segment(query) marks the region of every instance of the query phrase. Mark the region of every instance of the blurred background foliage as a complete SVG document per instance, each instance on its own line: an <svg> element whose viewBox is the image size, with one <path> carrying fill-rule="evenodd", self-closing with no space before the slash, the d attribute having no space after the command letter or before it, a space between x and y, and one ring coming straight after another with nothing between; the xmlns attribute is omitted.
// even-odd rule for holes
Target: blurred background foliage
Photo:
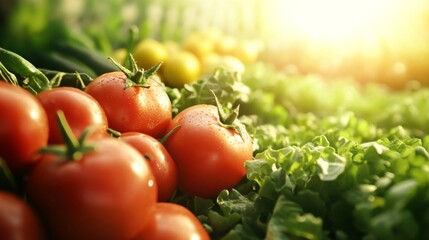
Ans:
<svg viewBox="0 0 429 240"><path fill-rule="evenodd" d="M262 42L265 47L259 59L291 74L322 74L329 77L344 76L352 77L361 82L381 82L400 89L413 80L429 86L429 2L422 0L401 1L397 0L364 1L349 1L329 0L325 1L297 0L169 0L109 0L105 1L85 0L2 0L0 4L0 46L17 52L30 60L36 65L43 66L47 55L55 55L53 50L60 42L71 42L97 51L106 56L111 54L115 49L126 46L130 27L136 25L139 29L139 39L154 38L161 41L170 40L179 42L192 32L210 29L215 29L240 39L256 39Z"/></svg>

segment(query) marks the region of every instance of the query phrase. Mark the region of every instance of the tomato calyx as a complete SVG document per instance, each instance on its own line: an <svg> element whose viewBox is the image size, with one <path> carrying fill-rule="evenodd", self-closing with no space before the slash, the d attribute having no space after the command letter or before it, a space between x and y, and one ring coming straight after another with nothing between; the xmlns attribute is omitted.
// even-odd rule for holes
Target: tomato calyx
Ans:
<svg viewBox="0 0 429 240"><path fill-rule="evenodd" d="M77 88L82 90L86 88L86 85L84 80L83 79L82 75L85 75L86 78L92 78L84 73L75 72L73 73L68 73L59 71L55 71L45 70L46 74L51 74L53 75L50 81L52 88L61 87L64 81L62 80L67 81L71 79L75 79L75 83Z"/></svg>
<svg viewBox="0 0 429 240"><path fill-rule="evenodd" d="M223 106L220 103L217 97L214 92L215 91L211 91L214 97L219 117L219 124L224 127L228 129L233 129L238 132L238 133L244 142L243 134L246 130L244 125L240 122L238 121L239 111L239 105L237 105L228 113L224 110Z"/></svg>
<svg viewBox="0 0 429 240"><path fill-rule="evenodd" d="M157 72L160 67L162 63L159 63L145 71L143 68L139 68L132 54L129 54L129 62L130 68L127 68L117 62L112 58L108 58L126 75L127 78L125 84L124 89L127 89L129 87L136 86L141 87L148 88L151 86L147 82L148 79Z"/></svg>
<svg viewBox="0 0 429 240"><path fill-rule="evenodd" d="M107 131L109 135L115 138L117 138L121 137L122 134L120 134L122 133L111 128L107 128Z"/></svg>
<svg viewBox="0 0 429 240"><path fill-rule="evenodd" d="M159 140L162 144L166 144L165 143L170 136L179 128L182 126L180 125L178 125L176 126L166 133L162 138L158 139L158 142Z"/></svg>
<svg viewBox="0 0 429 240"><path fill-rule="evenodd" d="M84 154L88 152L94 151L95 147L92 145L86 143L86 139L91 129L90 127L86 128L82 134L79 139L76 138L71 129L62 110L58 110L57 113L57 118L59 125L61 133L64 139L65 145L54 145L48 146L39 150L39 153L51 153L61 157L65 159L77 160L81 159Z"/></svg>

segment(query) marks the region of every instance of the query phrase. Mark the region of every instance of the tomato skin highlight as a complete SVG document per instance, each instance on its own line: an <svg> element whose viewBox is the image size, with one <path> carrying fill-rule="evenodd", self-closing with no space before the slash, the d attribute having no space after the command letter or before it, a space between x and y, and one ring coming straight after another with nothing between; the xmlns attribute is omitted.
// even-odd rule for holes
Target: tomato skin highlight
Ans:
<svg viewBox="0 0 429 240"><path fill-rule="evenodd" d="M156 138L161 137L164 133L170 122L172 117L171 102L167 94L162 86L152 79L148 79L147 83L151 87L144 87L134 86L124 89L126 79L126 75L121 72L111 72L102 75L93 80L86 88L86 92L93 96L99 102L106 114L110 127L119 132L139 132L144 133Z"/></svg>
<svg viewBox="0 0 429 240"><path fill-rule="evenodd" d="M253 149L251 139L247 132L243 132L242 137L236 130L226 128L221 125L219 121L219 116L216 107L211 105L194 105L177 114L170 124L168 131L180 125L167 139L165 143L166 148L175 162L178 170L179 188L188 195L206 198L216 197L221 190L231 188L238 183L244 176L246 172L244 162L252 159Z"/></svg>
<svg viewBox="0 0 429 240"><path fill-rule="evenodd" d="M29 205L26 204L23 200L12 194L8 192L0 191L0 239L7 240L41 240L45 239L44 232L38 218Z"/></svg>
<svg viewBox="0 0 429 240"><path fill-rule="evenodd" d="M191 211L184 207L178 204L167 202L162 202L156 204L156 212L153 219L146 228L145 227L138 237L132 240L144 240L148 239L155 240L163 240L167 239L182 240L196 239L201 240L208 240L210 239L209 235L203 226Z"/></svg>
<svg viewBox="0 0 429 240"><path fill-rule="evenodd" d="M158 186L158 201L169 201L175 192L177 187L177 170L174 162L170 155L162 144L156 139L146 134L134 132L128 132L122 134L120 138L122 141L126 142L137 149L144 157L146 161L147 161L151 168Z"/></svg>
<svg viewBox="0 0 429 240"><path fill-rule="evenodd" d="M81 159L73 161L68 161L52 154L43 154L40 162L29 175L27 187L28 198L39 213L42 221L52 239L61 240L67 239L74 240L113 240L130 239L136 236L147 223L154 213L157 196L157 186L150 168L139 153L132 146L113 138L103 138L94 142L96 151L85 153Z"/></svg>
<svg viewBox="0 0 429 240"><path fill-rule="evenodd" d="M79 89L71 87L59 87L42 91L42 92L37 95L38 100L39 100L47 113L49 125L49 144L59 144L64 142L57 121L57 111L62 110L65 115L74 135L79 138L87 127L92 127L89 138L99 138L108 136L107 130L108 126L107 118L100 104L90 95Z"/></svg>
<svg viewBox="0 0 429 240"><path fill-rule="evenodd" d="M0 107L1 111L0 118L0 157L4 159L11 171L16 175L23 175L38 161L34 156L37 151L47 145L48 139L48 122L46 113L42 106L32 94L21 88L2 81L0 81Z"/></svg>

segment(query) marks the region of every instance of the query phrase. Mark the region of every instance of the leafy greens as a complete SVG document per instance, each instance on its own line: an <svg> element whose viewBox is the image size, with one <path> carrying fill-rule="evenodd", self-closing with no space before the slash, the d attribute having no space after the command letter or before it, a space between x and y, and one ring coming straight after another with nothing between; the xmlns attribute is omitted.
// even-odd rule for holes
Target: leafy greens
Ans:
<svg viewBox="0 0 429 240"><path fill-rule="evenodd" d="M198 103L213 103L208 95L209 89L218 93L223 104L230 106L240 103L242 107L240 119L246 126L254 141L254 159L246 162L247 176L235 188L221 192L216 199L191 199L186 202L205 225L215 239L425 239L429 234L426 227L429 223L429 139L427 135L429 119L425 102L429 95L429 89L423 88L393 92L379 86L358 86L354 83L346 81L328 83L314 77L291 77L260 66L255 66L241 77L219 70L213 75L186 87L180 91L169 92L177 111Z"/></svg>

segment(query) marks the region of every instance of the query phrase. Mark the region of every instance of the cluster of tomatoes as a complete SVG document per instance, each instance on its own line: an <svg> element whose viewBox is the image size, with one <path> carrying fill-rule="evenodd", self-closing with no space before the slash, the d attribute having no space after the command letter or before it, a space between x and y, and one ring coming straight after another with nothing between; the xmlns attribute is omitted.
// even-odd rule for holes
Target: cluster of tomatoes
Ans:
<svg viewBox="0 0 429 240"><path fill-rule="evenodd" d="M225 116L225 112L213 105L195 105L184 110L173 117L171 103L164 86L155 75L146 75L142 68L135 71L121 71L106 73L97 77L83 89L63 86L46 89L35 95L18 86L0 81L0 157L7 165L22 191L17 195L4 191L0 193L0 239L39 239L102 240L174 239L209 239L209 234L193 213L185 207L170 201L178 192L188 195L209 198L215 197L224 189L231 188L245 176L244 161L252 159L252 142L246 131L235 127L238 120Z"/></svg>
<svg viewBox="0 0 429 240"><path fill-rule="evenodd" d="M163 41L147 38L139 41L132 52L140 67L146 69L160 62L164 62L159 71L160 76L167 85L173 87L182 87L184 84L194 82L202 75L212 73L215 68L221 67L227 70L233 71L241 73L245 71L245 66L256 61L262 50L263 45L260 41L247 39L242 41L236 37L214 30L192 32L179 42L168 40ZM121 62L125 57L127 52L123 47L113 53L114 58Z"/></svg>

